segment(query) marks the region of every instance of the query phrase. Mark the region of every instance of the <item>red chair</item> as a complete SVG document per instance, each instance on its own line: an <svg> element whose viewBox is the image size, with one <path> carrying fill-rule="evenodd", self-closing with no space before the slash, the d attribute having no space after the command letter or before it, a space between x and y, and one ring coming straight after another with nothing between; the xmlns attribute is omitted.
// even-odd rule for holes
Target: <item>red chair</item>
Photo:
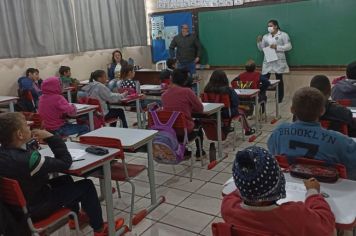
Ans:
<svg viewBox="0 0 356 236"><path fill-rule="evenodd" d="M188 136L187 131L186 119L183 113L180 113L173 126L175 130L178 137L185 137L186 134ZM168 111L164 111L160 110L162 111L156 111L159 119L161 123L167 123L170 118L173 113L173 112ZM148 115L148 127L150 128L154 125L152 116L149 112ZM200 140L201 139L197 136L188 141L189 146L193 144L195 140L198 140L200 147L201 145ZM191 159L190 168L190 182L192 182L193 168L193 158L189 158ZM204 165L203 160L201 160L201 165L203 166ZM202 157L202 153L200 153L201 158ZM200 152L202 149L201 147Z"/></svg>
<svg viewBox="0 0 356 236"><path fill-rule="evenodd" d="M98 99L87 97L81 97L78 102L81 104L96 105L97 107L94 118L94 125L95 129L97 129L103 126L108 126L113 123L118 123L116 122L120 121L120 127L122 123L120 120L116 118L105 119L105 117L99 101ZM79 123L82 121L78 120Z"/></svg>
<svg viewBox="0 0 356 236"><path fill-rule="evenodd" d="M90 145L94 145L112 148L116 148L120 150L119 154L116 157L116 161L111 163L111 179L115 181L118 192L119 199L121 195L118 181L123 181L128 182L131 186L132 190L131 195L131 206L130 211L129 230L133 229L132 228L133 217L135 194L135 186L131 179L136 177L146 169L146 166L142 165L130 164L126 164L125 160L124 151L120 140L119 139L100 137L88 136L86 137L81 135L80 139L80 143ZM103 172L93 172L92 176L102 179L104 178ZM121 159L121 162L117 161Z"/></svg>
<svg viewBox="0 0 356 236"><path fill-rule="evenodd" d="M226 223L221 222L219 223L213 223L212 226L212 230L213 236L277 236L277 234L272 233L254 229L246 227L240 226L236 226Z"/></svg>
<svg viewBox="0 0 356 236"><path fill-rule="evenodd" d="M331 130L337 131L343 134L348 136L348 125L346 123L338 121L324 120L320 120L321 126L326 129Z"/></svg>
<svg viewBox="0 0 356 236"><path fill-rule="evenodd" d="M312 159L304 157L299 157L294 160L293 159L293 164L303 164L310 165L325 166L327 163L325 161L321 160ZM280 167L288 170L290 166L290 164L287 157L283 155L276 155L275 157ZM347 178L347 172L346 167L342 164L337 163L333 165L337 170L339 174L340 178L348 179Z"/></svg>
<svg viewBox="0 0 356 236"><path fill-rule="evenodd" d="M38 113L26 112L22 112L22 113L25 117L26 121L29 121L34 122L30 125L31 129L43 129L43 125L42 120L39 114Z"/></svg>
<svg viewBox="0 0 356 236"><path fill-rule="evenodd" d="M350 99L338 99L340 100L336 100L336 102L345 107L349 107L352 106L352 100Z"/></svg>
<svg viewBox="0 0 356 236"><path fill-rule="evenodd" d="M27 203L19 184L16 180L5 178L0 178L0 197L4 203L21 208L24 214L27 219L27 223L33 235L39 236L41 232L43 232L48 228L58 224L59 223L70 216L74 217L76 231L76 235L79 235L79 225L77 215L68 208L62 208L52 213L51 215L44 219L39 221L33 222L31 218L26 205ZM68 224L66 220L62 225Z"/></svg>
<svg viewBox="0 0 356 236"><path fill-rule="evenodd" d="M201 96L203 102L218 103L223 103L225 109L228 109L229 114L229 118L227 119L222 119L223 124L226 126L230 126L231 121L232 122L234 127L234 149L235 151L237 140L237 124L240 123L242 140L245 140L245 128L248 124L244 123L246 119L244 119L243 114L235 115L237 116L232 117L231 112L231 107L230 98L228 94L205 93L204 92ZM216 125L212 127L211 123L213 123L205 119L202 119L202 125L204 129L205 133L209 140L218 141ZM227 136L227 134L223 132L222 133L222 139L225 140Z"/></svg>

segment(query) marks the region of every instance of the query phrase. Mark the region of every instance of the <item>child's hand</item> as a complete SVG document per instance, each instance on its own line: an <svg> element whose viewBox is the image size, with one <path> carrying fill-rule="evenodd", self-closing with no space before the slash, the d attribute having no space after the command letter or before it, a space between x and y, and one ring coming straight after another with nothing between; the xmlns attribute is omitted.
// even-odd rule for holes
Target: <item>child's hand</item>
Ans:
<svg viewBox="0 0 356 236"><path fill-rule="evenodd" d="M307 190L312 189L316 189L320 194L320 184L315 178L311 178L307 180L304 180L304 184Z"/></svg>
<svg viewBox="0 0 356 236"><path fill-rule="evenodd" d="M270 44L270 48L275 49L277 49L277 45L276 44L272 44L271 46Z"/></svg>
<svg viewBox="0 0 356 236"><path fill-rule="evenodd" d="M127 97L128 95L128 91L124 91L123 93L120 94L124 97Z"/></svg>
<svg viewBox="0 0 356 236"><path fill-rule="evenodd" d="M45 130L44 130L34 129L36 130L32 130L32 136L39 141L41 141L45 139L53 136L53 134Z"/></svg>

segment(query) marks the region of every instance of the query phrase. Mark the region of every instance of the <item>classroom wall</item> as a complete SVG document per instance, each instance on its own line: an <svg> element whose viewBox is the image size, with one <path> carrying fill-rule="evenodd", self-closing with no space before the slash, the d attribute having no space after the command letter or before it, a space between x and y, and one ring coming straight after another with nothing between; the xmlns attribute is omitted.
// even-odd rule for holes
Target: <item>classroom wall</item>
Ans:
<svg viewBox="0 0 356 236"><path fill-rule="evenodd" d="M111 60L111 54L114 49L110 49L106 50L100 50L76 54L58 55L44 57L28 58L0 59L0 72L1 78L0 95L17 95L17 79L24 74L26 69L30 67L38 68L40 72L40 77L44 79L57 73L58 70L61 65L67 65L71 67L73 77L82 80L88 79L91 72L97 69L106 69ZM151 59L151 51L150 47L147 46L143 47L133 47L121 49L125 60L130 57L135 60L135 64L148 68L152 68Z"/></svg>

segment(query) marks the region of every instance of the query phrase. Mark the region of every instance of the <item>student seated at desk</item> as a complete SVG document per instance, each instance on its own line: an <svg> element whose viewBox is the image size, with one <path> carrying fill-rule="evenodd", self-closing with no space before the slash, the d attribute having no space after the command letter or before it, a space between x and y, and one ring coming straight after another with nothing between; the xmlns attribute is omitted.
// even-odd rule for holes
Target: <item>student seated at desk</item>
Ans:
<svg viewBox="0 0 356 236"><path fill-rule="evenodd" d="M19 105L20 109L24 111L28 111L33 112L38 108L38 100L42 93L41 89L42 79L40 79L39 74L39 70L34 68L28 68L26 71L26 76L21 77L18 79L19 93L20 98ZM25 96L24 92L27 92L25 91L30 91L32 96L35 107L33 106L32 102L25 98Z"/></svg>
<svg viewBox="0 0 356 236"><path fill-rule="evenodd" d="M325 110L325 98L321 92L314 88L306 87L297 90L292 99L292 104L291 111L296 117L296 122L292 123L285 122L278 126L272 133L267 142L268 148L272 155L285 155L291 160L297 157L306 157L325 161L329 163L338 163L342 164L346 167L348 178L356 180L356 160L355 156L356 150L356 143L350 138L338 132L331 130L327 130L321 127L319 122L319 117L323 115Z"/></svg>
<svg viewBox="0 0 356 236"><path fill-rule="evenodd" d="M60 209L65 206L77 213L81 225L88 222L94 231L94 236L104 236L108 235L108 224L103 222L101 206L97 194L95 187L92 181L88 179L84 179L74 182L72 178L68 175L64 175L56 178L49 179L49 174L61 172L68 170L72 164L72 158L65 144L61 138L43 130L35 130L31 132L22 113L5 113L0 115L0 176L14 179L18 181L26 199L30 215L33 220L40 220L45 218L55 211ZM32 136L47 143L54 154L54 158L42 156L39 152L27 145L32 140ZM116 221L116 228L120 228L124 222L123 218ZM70 219L70 226L74 226L74 221ZM82 206L80 211L79 202Z"/></svg>
<svg viewBox="0 0 356 236"><path fill-rule="evenodd" d="M277 162L268 151L260 147L252 146L238 152L233 165L233 179L238 190L224 197L221 208L221 214L224 221L237 227L246 227L250 229L261 231L275 235L302 236L328 236L333 235L335 224L335 218L328 204L320 193L320 185L317 180L313 179L305 180L304 183L307 191L305 202L289 202L278 205L277 201L286 197L286 183L285 178L279 167Z"/></svg>
<svg viewBox="0 0 356 236"><path fill-rule="evenodd" d="M124 110L120 108L110 108L107 103L117 103L127 96L127 92L121 93L123 94L118 93L114 93L109 90L105 85L107 81L107 77L105 71L101 70L97 70L91 73L90 79L90 83L82 88L88 97L94 98L99 100L101 107L103 111L105 120L114 118L114 119L118 118L121 120L123 128L128 128L128 126ZM113 122L110 126L114 127L117 125Z"/></svg>
<svg viewBox="0 0 356 236"><path fill-rule="evenodd" d="M204 90L204 93L223 94L227 94L230 99L230 109L225 107L221 111L221 115L223 119L229 119L241 114L243 121L245 133L246 135L250 135L254 133L254 130L249 127L248 122L243 112L238 110L239 103L239 99L237 93L229 86L229 82L227 76L225 72L221 70L215 70L212 74L209 81ZM222 130L227 133L232 130L230 130L230 121Z"/></svg>
<svg viewBox="0 0 356 236"><path fill-rule="evenodd" d="M134 66L127 63L124 63L121 68L120 74L120 78L122 79L121 83L117 85L118 89L127 89L133 92L134 94L136 91L136 84L134 80L133 82L133 79L135 76Z"/></svg>
<svg viewBox="0 0 356 236"><path fill-rule="evenodd" d="M163 83L169 85L170 83L173 70L176 69L177 65L177 60L173 58L170 58L166 60L166 62L167 68L161 71L160 76L161 83Z"/></svg>
<svg viewBox="0 0 356 236"><path fill-rule="evenodd" d="M77 86L79 85L79 81L76 79L71 77L71 68L67 66L62 66L59 68L59 72L61 83L63 88L74 87L75 89L71 91L71 101L74 103L76 103L77 99Z"/></svg>
<svg viewBox="0 0 356 236"><path fill-rule="evenodd" d="M346 79L341 80L336 82L336 83L332 89L331 96L333 100L338 101L336 100L346 99L350 99L352 102L352 106L356 106L356 61L354 61L347 66L346 73Z"/></svg>
<svg viewBox="0 0 356 236"><path fill-rule="evenodd" d="M332 124L330 128L337 131L338 129L338 124L343 123L347 124L348 128L348 135L352 137L356 137L356 123L354 119L351 111L345 107L332 100L329 100L331 93L331 85L329 79L324 75L318 75L313 77L310 83L310 87L316 88L322 92L326 101L325 104L325 112L320 118L320 120L329 120ZM333 125L336 125L335 129L333 129Z"/></svg>
<svg viewBox="0 0 356 236"><path fill-rule="evenodd" d="M65 116L75 116L77 112L76 108L73 104L69 104L67 100L63 97L62 92L62 88L59 77L50 77L43 82L42 87L43 94L40 98L39 105L39 113L43 122L45 129L55 134L62 136L67 136L75 134L81 135L89 132L89 127L86 125L68 123Z"/></svg>
<svg viewBox="0 0 356 236"><path fill-rule="evenodd" d="M173 71L172 78L172 83L166 91L162 95L161 99L164 110L171 111L177 111L182 112L185 116L187 122L188 138L192 136L196 136L200 137L201 147L200 147L198 142L196 139L196 160L201 160L200 151L203 146L203 131L200 125L192 119L192 113L202 113L204 108L202 103L198 97L194 93L190 88L184 87L188 78L188 71L181 69L177 69ZM202 156L204 157L206 154L204 150L202 150ZM178 139L182 138L178 134Z"/></svg>

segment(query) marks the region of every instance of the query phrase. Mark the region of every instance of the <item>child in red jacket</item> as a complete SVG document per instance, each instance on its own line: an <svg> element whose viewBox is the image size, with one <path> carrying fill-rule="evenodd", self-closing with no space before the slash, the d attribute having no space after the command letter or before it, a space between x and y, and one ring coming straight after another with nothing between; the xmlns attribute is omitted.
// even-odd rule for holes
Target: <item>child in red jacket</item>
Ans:
<svg viewBox="0 0 356 236"><path fill-rule="evenodd" d="M277 201L286 197L286 193L285 186L286 182L278 164L268 151L260 147L254 146L238 152L233 167L233 176L238 192L234 192L224 197L221 210L222 218L228 223L237 226L245 227L272 233L277 235L300 236L323 236L332 235L334 231L335 219L328 204L320 194L320 186L317 180L313 179L306 180L304 183L307 190L305 202L290 202L277 205Z"/></svg>

